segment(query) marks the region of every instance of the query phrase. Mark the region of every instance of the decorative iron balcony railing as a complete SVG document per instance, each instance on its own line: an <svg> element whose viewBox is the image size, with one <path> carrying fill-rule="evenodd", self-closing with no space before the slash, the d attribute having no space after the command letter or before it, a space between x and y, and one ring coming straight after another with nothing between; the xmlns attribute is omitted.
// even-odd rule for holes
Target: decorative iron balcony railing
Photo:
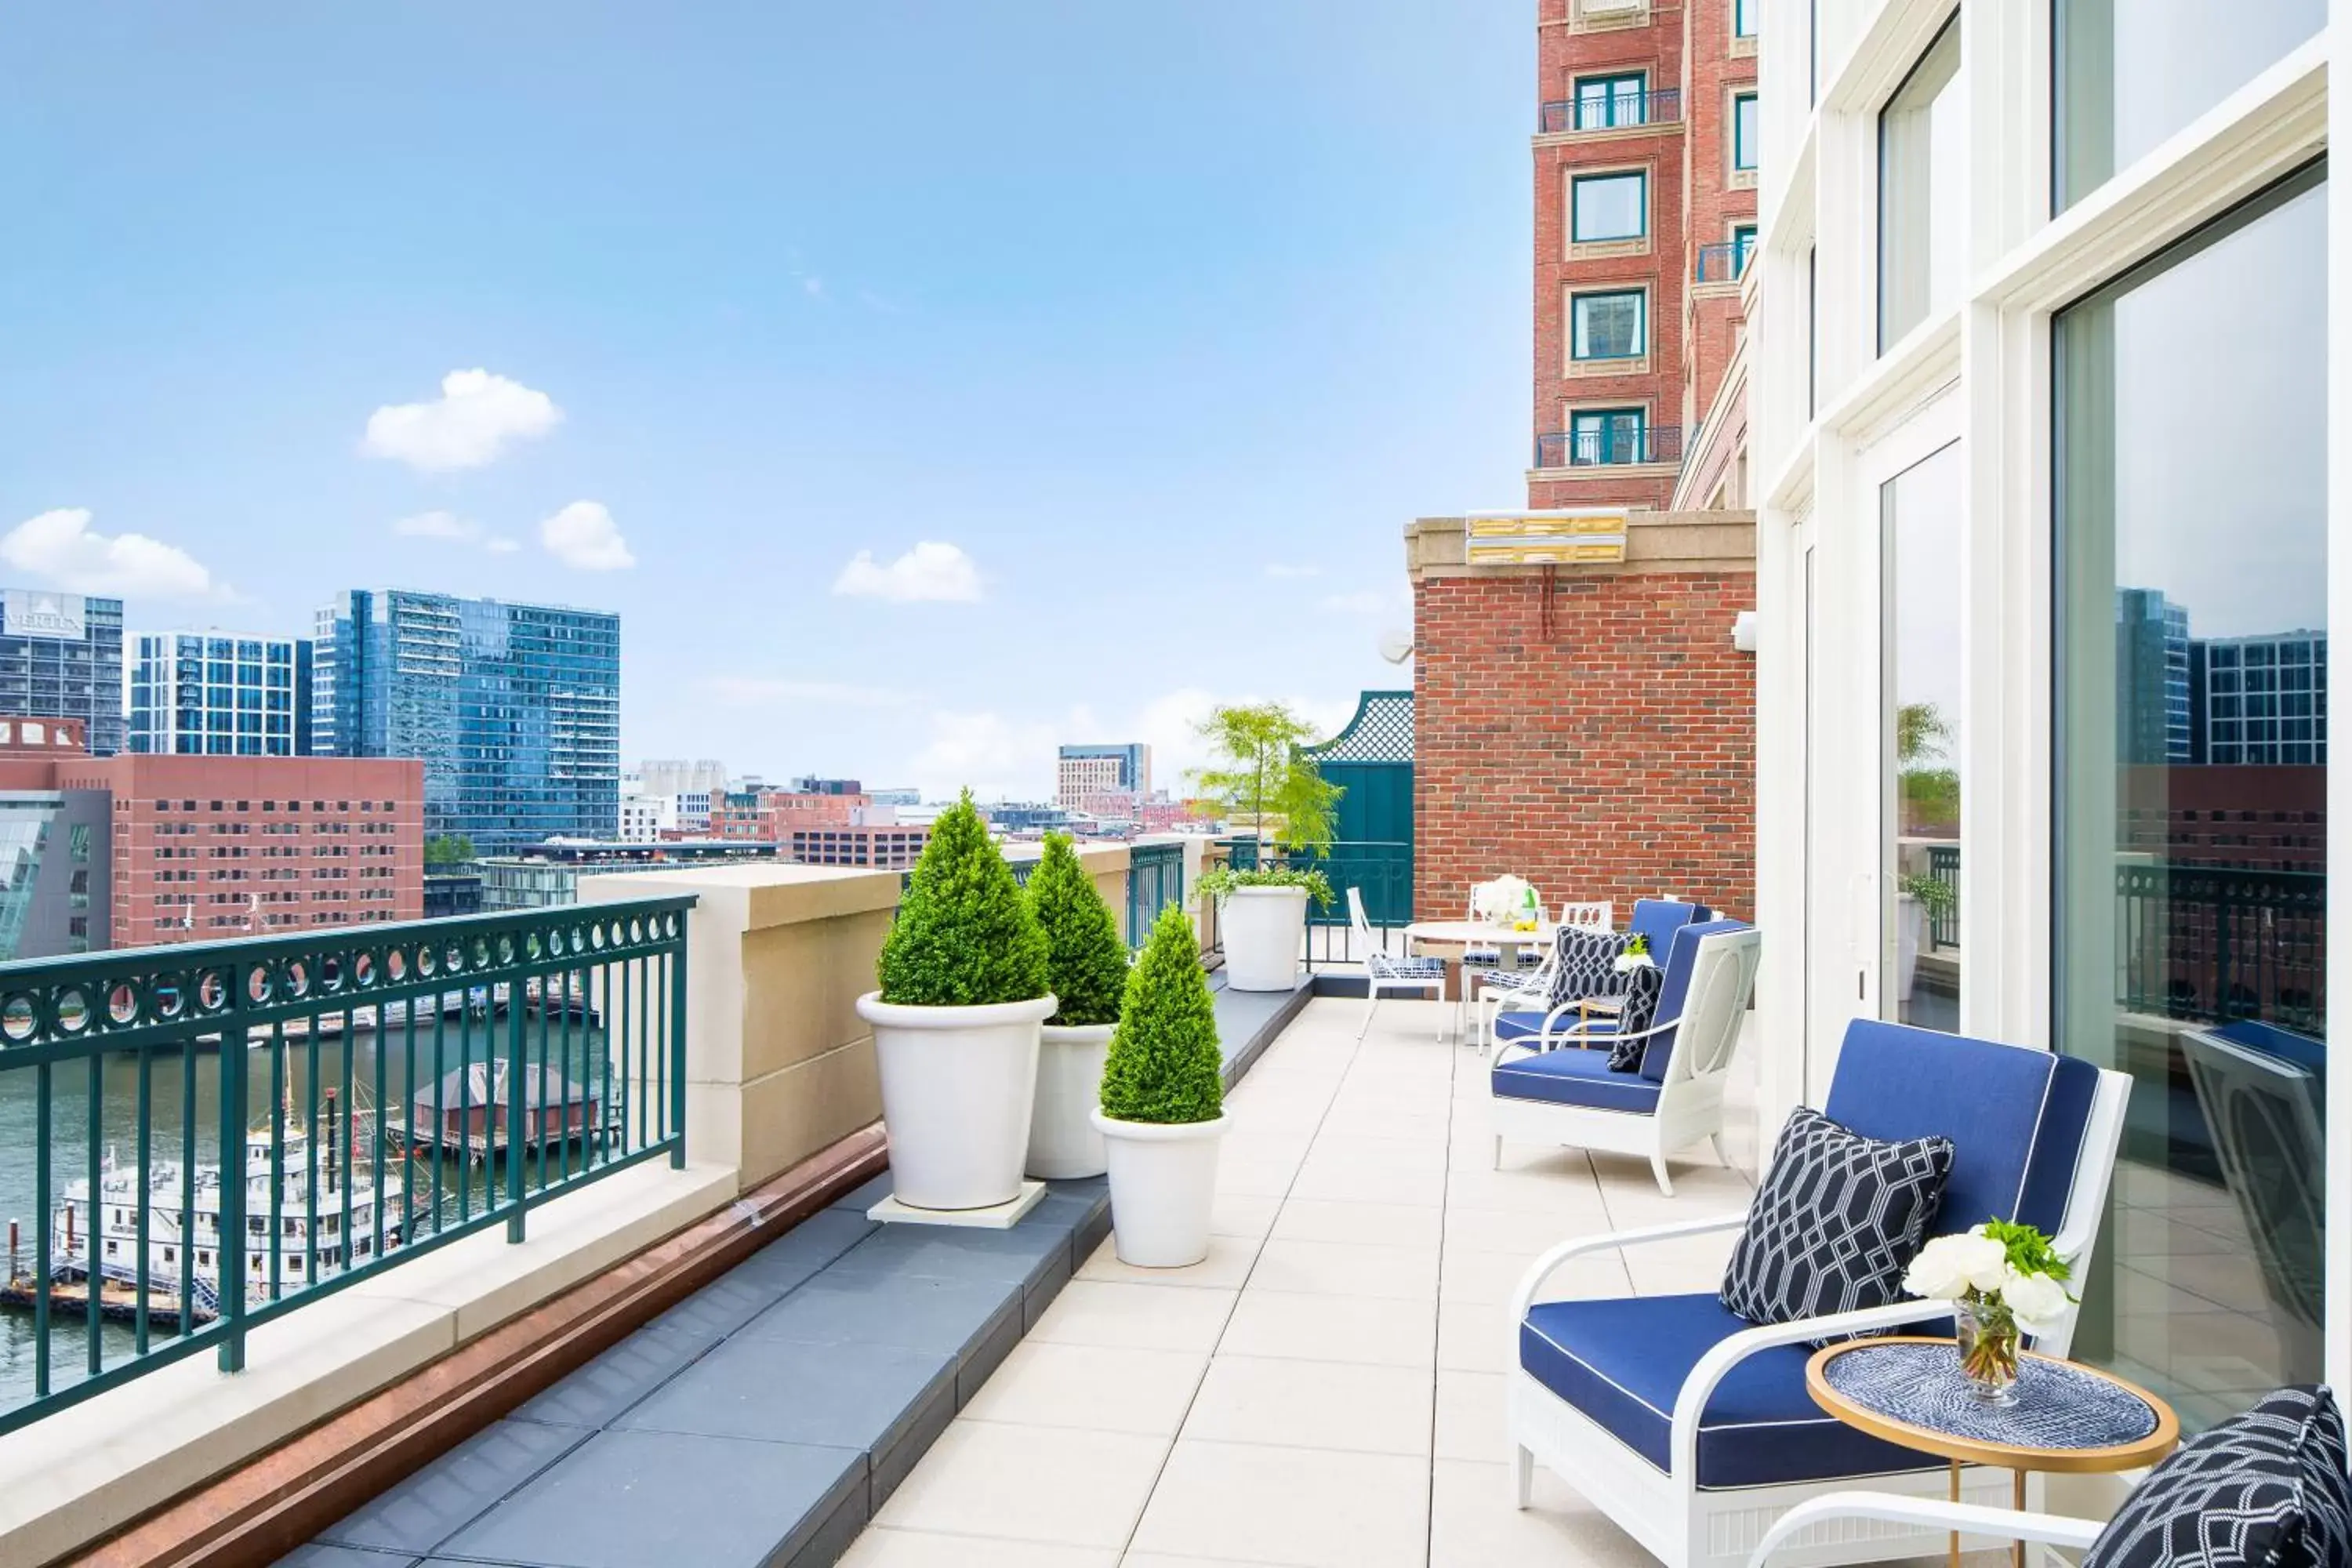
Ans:
<svg viewBox="0 0 2352 1568"><path fill-rule="evenodd" d="M1540 121L1542 131L1548 133L1604 130L1674 123L1680 119L1680 91L1678 88L1587 94L1574 99L1548 101L1541 105Z"/></svg>
<svg viewBox="0 0 2352 1568"><path fill-rule="evenodd" d="M1552 468L1679 462L1683 450L1683 432L1679 426L1648 426L1638 428L1606 426L1597 429L1547 433L1537 437L1534 468Z"/></svg>
<svg viewBox="0 0 2352 1568"><path fill-rule="evenodd" d="M0 1433L209 1348L226 1372L242 1368L248 1331L329 1293L498 1224L520 1242L530 1207L647 1159L684 1163L687 915L695 900L676 897L141 949L0 964L0 1199L9 1253L0 1307L28 1323L0 1352Z"/></svg>
<svg viewBox="0 0 2352 1568"><path fill-rule="evenodd" d="M1694 281L1700 283L1736 281L1743 275L1754 250L1753 241L1708 244L1698 247L1694 268Z"/></svg>

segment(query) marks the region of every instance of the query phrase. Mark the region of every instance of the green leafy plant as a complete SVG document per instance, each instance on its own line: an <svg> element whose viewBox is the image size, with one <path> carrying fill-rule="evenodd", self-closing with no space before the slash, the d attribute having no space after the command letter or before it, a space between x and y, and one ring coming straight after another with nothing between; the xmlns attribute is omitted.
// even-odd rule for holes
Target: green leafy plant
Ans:
<svg viewBox="0 0 2352 1568"><path fill-rule="evenodd" d="M925 1006L971 1006L1034 999L1049 992L1048 950L1045 934L968 792L936 820L878 959L877 974L884 1002Z"/></svg>
<svg viewBox="0 0 2352 1568"><path fill-rule="evenodd" d="M1029 878L1025 894L1046 942L1050 988L1059 1005L1051 1025L1079 1026L1117 1023L1129 971L1129 953L1113 912L1081 864L1068 834L1046 834L1043 858Z"/></svg>
<svg viewBox="0 0 2352 1568"><path fill-rule="evenodd" d="M1202 894L1220 900L1238 887L1297 887L1306 889L1318 907L1329 907L1335 894L1323 870L1279 866L1237 869L1223 865L1201 876L1198 886Z"/></svg>
<svg viewBox="0 0 2352 1568"><path fill-rule="evenodd" d="M457 865L471 861L476 856L471 839L464 835L443 834L428 837L425 847L425 864L429 867Z"/></svg>
<svg viewBox="0 0 2352 1568"><path fill-rule="evenodd" d="M1108 1050L1099 1099L1102 1114L1114 1120L1153 1124L1193 1123L1216 1120L1222 1113L1222 1061L1213 1005L1192 924L1180 904L1163 908L1128 980L1122 1011Z"/></svg>
<svg viewBox="0 0 2352 1568"><path fill-rule="evenodd" d="M2071 1278L2071 1265L2055 1251L2053 1238L2034 1226L2021 1222L1990 1219L1975 1228L1979 1234L2003 1246L2010 1268L2021 1276L2043 1275L2063 1283Z"/></svg>
<svg viewBox="0 0 2352 1568"><path fill-rule="evenodd" d="M1245 821L1281 847L1325 857L1335 836L1334 807L1345 790L1323 779L1313 756L1299 748L1314 735L1312 727L1279 702L1221 707L1197 728L1213 743L1227 766L1198 770L1192 776L1204 794L1217 804L1229 822Z"/></svg>
<svg viewBox="0 0 2352 1568"><path fill-rule="evenodd" d="M1957 907L1958 898L1957 889L1952 883L1924 874L1915 873L1903 876L1897 880L1900 893L1913 899L1927 910L1931 916L1940 918L1948 915Z"/></svg>
<svg viewBox="0 0 2352 1568"><path fill-rule="evenodd" d="M1622 957L1648 956L1651 951L1649 940L1645 934L1634 933L1629 937L1623 947Z"/></svg>

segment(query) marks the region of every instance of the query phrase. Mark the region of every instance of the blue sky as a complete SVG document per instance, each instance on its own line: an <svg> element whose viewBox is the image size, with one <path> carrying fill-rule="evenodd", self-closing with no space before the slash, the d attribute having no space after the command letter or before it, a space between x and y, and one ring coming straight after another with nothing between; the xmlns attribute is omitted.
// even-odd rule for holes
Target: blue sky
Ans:
<svg viewBox="0 0 2352 1568"><path fill-rule="evenodd" d="M618 609L625 618L624 755L721 756L737 769L1042 794L1055 740L1153 740L1165 774L1181 762L1186 717L1222 699L1285 697L1329 722L1364 689L1407 681L1373 651L1380 632L1408 623L1399 531L1414 515L1518 501L1527 436L1530 20L1525 5L1438 0L1208 0L1156 9L1103 3L586 4L521 0L367 7L173 2L17 8L0 69L0 183L15 222L0 275L0 582L122 591L133 623L307 632L314 607L347 586L411 586Z"/></svg>

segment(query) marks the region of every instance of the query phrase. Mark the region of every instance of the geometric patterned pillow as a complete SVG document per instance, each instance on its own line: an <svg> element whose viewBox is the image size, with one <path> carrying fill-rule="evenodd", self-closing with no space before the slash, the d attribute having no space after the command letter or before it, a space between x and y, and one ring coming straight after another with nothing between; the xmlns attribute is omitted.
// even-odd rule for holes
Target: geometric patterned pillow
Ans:
<svg viewBox="0 0 2352 1568"><path fill-rule="evenodd" d="M1941 1136L1890 1143L1861 1136L1807 1107L1790 1113L1727 1269L1718 1298L1726 1309L1755 1324L1777 1323L1884 1305L1904 1299L1899 1281L1938 1214L1954 1148Z"/></svg>
<svg viewBox="0 0 2352 1568"><path fill-rule="evenodd" d="M2160 1463L2130 1496L2083 1559L2082 1568L2315 1568L2352 1562L2352 1483L2347 1483L2345 1430L2340 1414L2325 1386L2278 1389L2249 1410L2188 1441Z"/></svg>
<svg viewBox="0 0 2352 1568"><path fill-rule="evenodd" d="M1619 995L1624 991L1624 978L1613 968L1630 939L1626 934L1562 927L1556 933L1555 952L1558 961L1550 994L1550 1005L1554 1007L1589 997Z"/></svg>
<svg viewBox="0 0 2352 1568"><path fill-rule="evenodd" d="M1617 1040L1612 1047L1608 1067L1611 1071L1632 1073L1640 1071L1644 1054L1653 1042L1647 1039L1625 1037L1643 1034L1656 1024L1655 1010L1663 990L1664 972L1654 965L1636 967L1623 977L1627 984L1617 1024Z"/></svg>

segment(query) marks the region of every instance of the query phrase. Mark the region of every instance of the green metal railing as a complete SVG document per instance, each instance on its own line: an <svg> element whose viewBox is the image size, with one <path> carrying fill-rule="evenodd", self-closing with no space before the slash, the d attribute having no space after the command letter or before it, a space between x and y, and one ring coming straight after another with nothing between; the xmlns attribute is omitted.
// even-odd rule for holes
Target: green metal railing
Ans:
<svg viewBox="0 0 2352 1568"><path fill-rule="evenodd" d="M1360 962L1363 955L1349 952L1350 917L1345 895L1350 886L1360 889L1368 923L1383 945L1413 919L1413 860L1411 842L1337 841L1322 858L1308 852L1274 850L1252 836L1222 840L1229 848L1234 869L1250 869L1272 860L1299 870L1322 869L1334 895L1329 906L1307 905L1307 967L1311 971L1317 963Z"/></svg>
<svg viewBox="0 0 2352 1568"><path fill-rule="evenodd" d="M503 1224L510 1242L524 1239L528 1212L545 1199L651 1158L684 1163L687 897L173 945L0 965L0 1214L8 1224L8 1272L0 1291L0 1433L208 1348L226 1373L242 1369L249 1330L458 1238Z"/></svg>
<svg viewBox="0 0 2352 1568"><path fill-rule="evenodd" d="M2258 1018L2300 1031L2318 1032L2325 1024L2326 875L2321 872L2271 871L2148 863L2118 866L2115 895L2119 1004L2131 1011L2209 1022Z"/></svg>
<svg viewBox="0 0 2352 1568"><path fill-rule="evenodd" d="M1139 949L1161 911L1170 904L1182 904L1185 898L1184 877L1184 847L1181 844L1132 845L1127 887L1126 929L1129 947Z"/></svg>
<svg viewBox="0 0 2352 1568"><path fill-rule="evenodd" d="M1959 944L1958 885L1959 870L1959 850L1958 845L1936 845L1927 847L1927 877L1950 889L1951 898L1929 917L1929 943L1934 948L1957 948Z"/></svg>

